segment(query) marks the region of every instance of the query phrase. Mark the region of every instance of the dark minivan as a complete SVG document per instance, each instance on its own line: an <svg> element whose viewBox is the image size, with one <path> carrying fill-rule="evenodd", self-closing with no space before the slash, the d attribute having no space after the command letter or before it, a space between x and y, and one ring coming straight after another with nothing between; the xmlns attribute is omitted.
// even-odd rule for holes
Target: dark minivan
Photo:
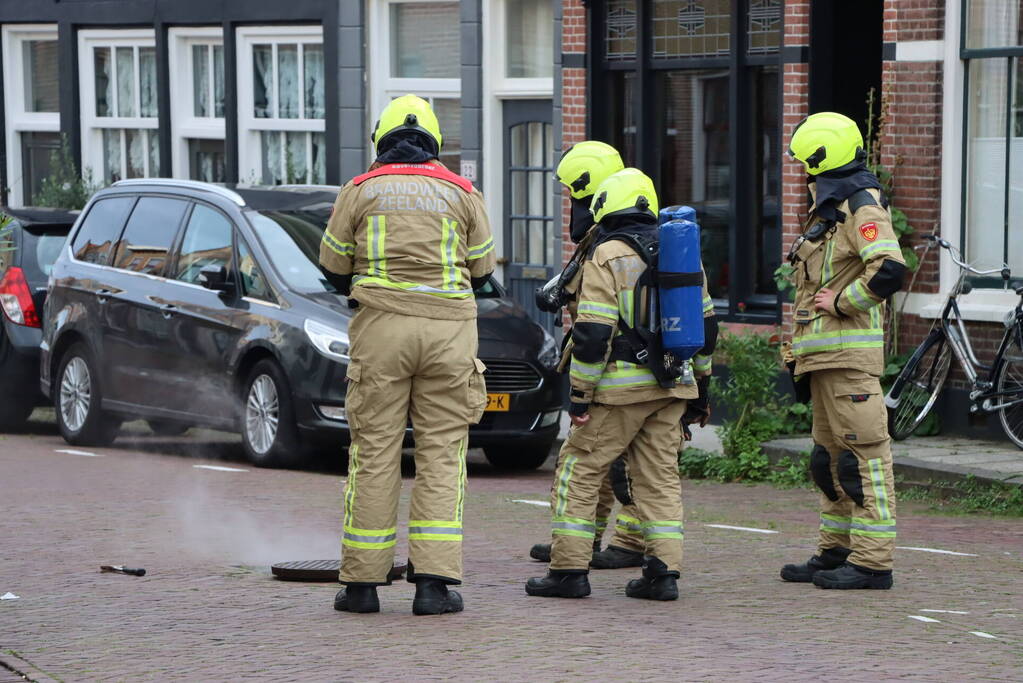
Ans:
<svg viewBox="0 0 1023 683"><path fill-rule="evenodd" d="M39 392L39 349L42 332L41 318L49 273L79 212L42 208L0 209L0 267L0 398L0 432L22 429L35 407L44 403L46 398Z"/></svg>
<svg viewBox="0 0 1023 683"><path fill-rule="evenodd" d="M45 307L41 371L41 387L53 399L62 436L72 444L110 444L124 419L146 418L158 433L171 434L197 424L241 433L247 456L256 464L293 463L311 442L348 442L344 403L350 309L317 269L319 244L338 189L322 187L230 188L183 180L141 179L121 181L93 196L55 264ZM487 364L488 412L470 432L470 446L483 448L490 462L501 467L537 467L544 462L559 428L561 389L555 369L558 353L554 340L492 281L478 291L480 358Z"/></svg>

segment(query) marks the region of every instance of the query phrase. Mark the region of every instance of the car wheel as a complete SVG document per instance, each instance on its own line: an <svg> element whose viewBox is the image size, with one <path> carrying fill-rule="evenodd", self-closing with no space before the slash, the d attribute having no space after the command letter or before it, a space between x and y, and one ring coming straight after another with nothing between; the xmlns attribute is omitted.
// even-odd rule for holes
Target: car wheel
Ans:
<svg viewBox="0 0 1023 683"><path fill-rule="evenodd" d="M511 447L485 447L484 452L487 460L495 468L501 470L530 470L539 468L545 463L549 456L553 442L548 441L538 444L530 444L519 448Z"/></svg>
<svg viewBox="0 0 1023 683"><path fill-rule="evenodd" d="M54 395L57 424L62 436L69 444L87 446L108 446L116 439L122 421L102 412L102 390L100 374L86 346L78 342L67 350L61 360L56 376L57 380Z"/></svg>
<svg viewBox="0 0 1023 683"><path fill-rule="evenodd" d="M151 419L147 420L147 424L151 431L156 435L166 437L178 436L184 434L191 426L185 423L172 421Z"/></svg>
<svg viewBox="0 0 1023 683"><path fill-rule="evenodd" d="M257 466L277 466L293 464L302 458L303 453L296 426L289 383L283 371L274 360L264 359L255 364L244 384L242 399L241 433L246 454L249 460Z"/></svg>

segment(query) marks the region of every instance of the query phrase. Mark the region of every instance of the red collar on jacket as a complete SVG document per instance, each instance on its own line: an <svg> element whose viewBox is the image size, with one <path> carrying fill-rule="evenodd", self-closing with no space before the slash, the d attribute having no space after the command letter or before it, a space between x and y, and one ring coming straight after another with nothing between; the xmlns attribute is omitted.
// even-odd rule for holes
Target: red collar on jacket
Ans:
<svg viewBox="0 0 1023 683"><path fill-rule="evenodd" d="M419 175L431 177L446 181L456 185L467 193L471 193L473 189L472 183L465 178L454 173L441 165L432 163L396 163L384 165L374 170L355 177L352 182L357 186L371 178L387 175Z"/></svg>

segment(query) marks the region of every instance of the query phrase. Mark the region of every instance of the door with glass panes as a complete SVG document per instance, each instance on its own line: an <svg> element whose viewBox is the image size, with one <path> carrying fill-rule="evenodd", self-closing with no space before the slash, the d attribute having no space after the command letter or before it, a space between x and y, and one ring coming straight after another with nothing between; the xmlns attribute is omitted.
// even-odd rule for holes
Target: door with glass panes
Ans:
<svg viewBox="0 0 1023 683"><path fill-rule="evenodd" d="M556 315L542 312L535 306L534 291L552 277L560 260L560 227L555 225L552 189L554 159L552 129L552 101L545 100L510 100L503 102L505 162L504 195L505 211L504 242L508 247L508 259L505 271L505 282L512 297L526 309L534 320L553 332Z"/></svg>

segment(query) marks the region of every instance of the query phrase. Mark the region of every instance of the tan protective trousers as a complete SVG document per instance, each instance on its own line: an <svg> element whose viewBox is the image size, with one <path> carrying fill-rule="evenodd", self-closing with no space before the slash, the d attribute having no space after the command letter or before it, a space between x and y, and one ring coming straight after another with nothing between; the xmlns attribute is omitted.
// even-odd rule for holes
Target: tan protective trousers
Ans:
<svg viewBox="0 0 1023 683"><path fill-rule="evenodd" d="M599 491L613 461L623 452L629 452L629 465L635 499L636 518L640 520L647 555L658 557L672 573L681 571L683 529L677 454L681 439L680 420L687 402L676 398L665 398L628 405L591 404L589 412L590 419L584 426L572 429L562 448L551 496L552 518L552 570L587 571L591 556Z"/></svg>
<svg viewBox="0 0 1023 683"><path fill-rule="evenodd" d="M401 450L407 424L411 417L415 440L416 473L411 499L409 530L409 559L416 575L443 579L450 583L459 583L462 575L462 525L466 478L465 459L469 424L479 421L486 403L483 365L477 359L477 321L436 320L362 307L356 313L349 327L351 360L347 374L346 412L351 430L349 472L344 493L344 518L340 583L362 585L384 585L394 559L397 510L401 486Z"/></svg>
<svg viewBox="0 0 1023 683"><path fill-rule="evenodd" d="M608 545L635 552L644 552L645 547L641 525L635 504L622 505L615 518L615 526L614 533ZM613 492L610 477L605 477L600 487L596 509L595 532L598 540L602 537L608 525L616 499Z"/></svg>
<svg viewBox="0 0 1023 683"><path fill-rule="evenodd" d="M894 481L886 411L878 378L855 369L829 369L810 372L813 403L813 437L815 444L811 457L811 473L822 492L819 551L835 547L851 548L850 563L876 570L892 570L896 530Z"/></svg>

